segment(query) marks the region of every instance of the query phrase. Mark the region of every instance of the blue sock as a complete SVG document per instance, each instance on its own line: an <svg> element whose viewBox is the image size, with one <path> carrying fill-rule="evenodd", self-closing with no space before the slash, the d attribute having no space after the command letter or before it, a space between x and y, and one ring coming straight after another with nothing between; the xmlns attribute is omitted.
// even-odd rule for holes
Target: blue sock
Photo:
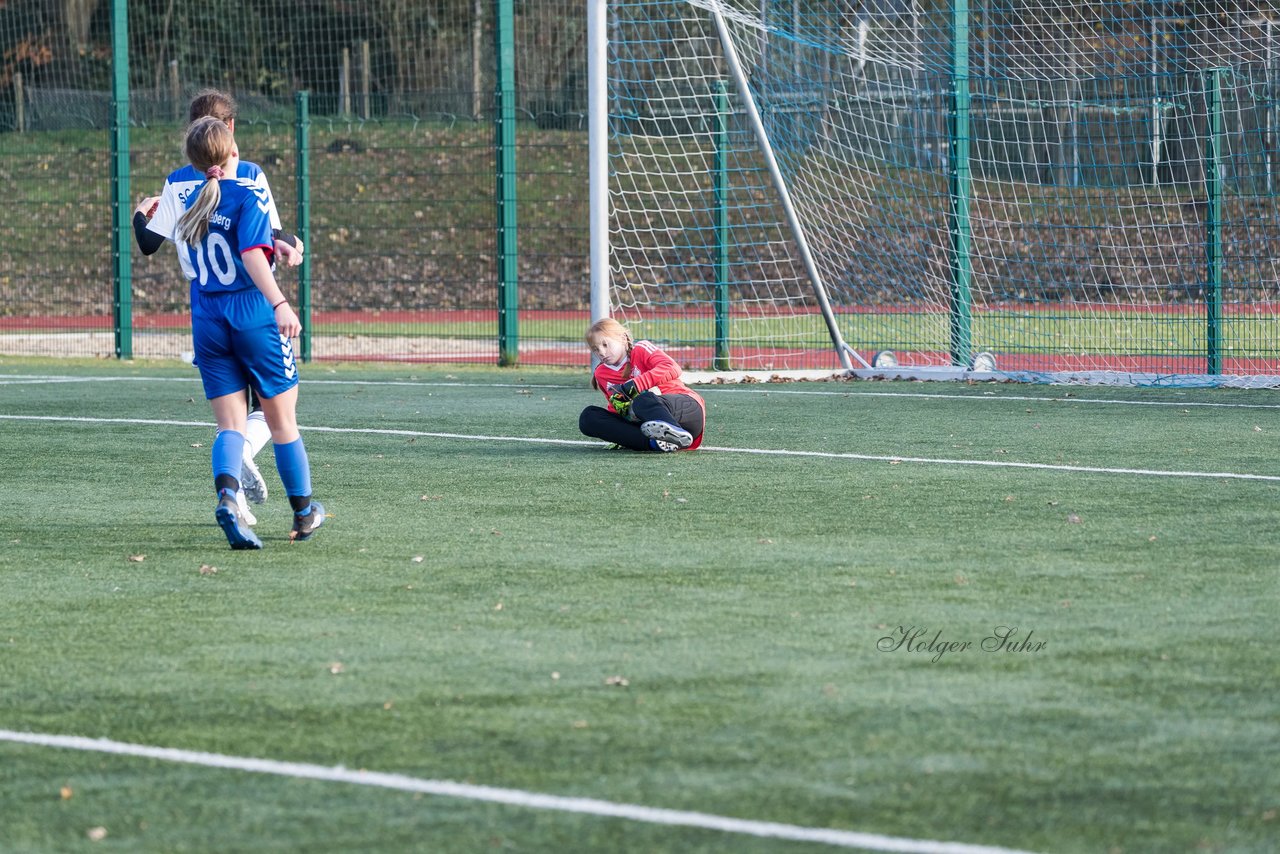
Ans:
<svg viewBox="0 0 1280 854"><path fill-rule="evenodd" d="M211 454L212 462L212 469L215 482L215 487L220 476L229 476L238 483L240 479L245 438L243 434L236 431L224 430L218 432L213 443Z"/></svg>
<svg viewBox="0 0 1280 854"><path fill-rule="evenodd" d="M291 504L296 504L293 499L304 498L309 500L312 491L309 461L301 437L293 442L284 445L273 444L277 469L286 493L291 498ZM295 511L307 509L295 507Z"/></svg>

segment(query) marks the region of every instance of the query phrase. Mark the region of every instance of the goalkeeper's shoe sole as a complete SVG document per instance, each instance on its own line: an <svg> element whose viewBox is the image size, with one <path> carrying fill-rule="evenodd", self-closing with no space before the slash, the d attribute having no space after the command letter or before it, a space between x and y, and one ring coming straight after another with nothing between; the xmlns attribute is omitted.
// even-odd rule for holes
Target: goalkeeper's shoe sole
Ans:
<svg viewBox="0 0 1280 854"><path fill-rule="evenodd" d="M656 441L672 444L681 450L689 448L693 442L692 434L676 425L660 420L645 421L641 426L641 432L648 438Z"/></svg>
<svg viewBox="0 0 1280 854"><path fill-rule="evenodd" d="M265 503L268 494L267 486L259 469L253 459L246 453L242 461L240 484L245 495L250 502L257 504Z"/></svg>
<svg viewBox="0 0 1280 854"><path fill-rule="evenodd" d="M313 500L311 504L310 512L303 515L295 514L290 539L294 541L303 541L312 537L317 529L325 522L325 509L321 503Z"/></svg>
<svg viewBox="0 0 1280 854"><path fill-rule="evenodd" d="M231 498L223 498L219 503L215 511L215 518L227 537L230 547L234 550L262 549L262 543L255 533L246 525L241 520L235 500Z"/></svg>

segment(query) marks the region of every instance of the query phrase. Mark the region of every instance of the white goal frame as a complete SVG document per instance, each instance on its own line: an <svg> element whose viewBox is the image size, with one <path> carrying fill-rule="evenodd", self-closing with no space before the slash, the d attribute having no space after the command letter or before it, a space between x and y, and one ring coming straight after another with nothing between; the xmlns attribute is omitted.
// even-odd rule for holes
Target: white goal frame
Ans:
<svg viewBox="0 0 1280 854"><path fill-rule="evenodd" d="M875 353L865 358L846 342L838 326L822 276L814 260L804 226L796 212L787 183L778 162L722 12L713 8L707 12L716 28L725 61L764 160L788 226L841 368L838 373L861 378L908 379L996 379L994 355L979 353L968 365L953 367L900 366L892 352ZM589 145L590 309L592 322L611 316L611 272L609 160L608 0L587 0ZM705 380L728 381L766 381L770 379L815 379L833 376L832 371L729 371L702 372L698 377Z"/></svg>

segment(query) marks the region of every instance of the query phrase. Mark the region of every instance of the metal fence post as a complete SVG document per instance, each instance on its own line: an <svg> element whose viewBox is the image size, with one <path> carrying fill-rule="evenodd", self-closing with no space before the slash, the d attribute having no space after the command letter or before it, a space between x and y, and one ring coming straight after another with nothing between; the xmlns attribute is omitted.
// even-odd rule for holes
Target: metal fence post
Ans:
<svg viewBox="0 0 1280 854"><path fill-rule="evenodd" d="M112 28L112 103L110 127L111 164L110 171L110 192L112 245L114 350L118 359L132 359L131 251L132 235L132 208L130 196L129 133L129 74L127 8L127 0L111 0Z"/></svg>
<svg viewBox="0 0 1280 854"><path fill-rule="evenodd" d="M1205 220L1206 272L1205 292L1206 312L1206 372L1212 375L1221 374L1221 327L1223 260L1222 209L1224 186L1225 125L1223 89L1223 80L1229 69L1218 68L1207 71L1205 91L1208 125L1206 144L1205 174L1207 203Z"/></svg>
<svg viewBox="0 0 1280 854"><path fill-rule="evenodd" d="M950 205L951 269L950 354L952 364L959 366L968 365L972 352L972 298L971 289L972 269L971 246L971 184L970 155L971 147L969 50L969 13L967 0L952 0L953 43L950 124Z"/></svg>
<svg viewBox="0 0 1280 854"><path fill-rule="evenodd" d="M518 360L518 272L515 72L514 13L513 0L495 0L496 80L495 152L498 279L498 365L514 366Z"/></svg>
<svg viewBox="0 0 1280 854"><path fill-rule="evenodd" d="M303 262L299 268L298 297L299 318L302 325L300 340L300 358L305 362L311 361L313 334L311 260L314 248L309 229L310 209L310 189L309 136L310 124L308 91L298 91L295 96L295 168L298 236L302 240L304 248Z"/></svg>
<svg viewBox="0 0 1280 854"><path fill-rule="evenodd" d="M716 370L725 371L730 369L729 326L729 262L728 257L729 223L728 210L729 176L727 165L729 144L729 102L725 80L718 80L715 85L716 127L714 163L713 169L715 216L715 239L714 366Z"/></svg>

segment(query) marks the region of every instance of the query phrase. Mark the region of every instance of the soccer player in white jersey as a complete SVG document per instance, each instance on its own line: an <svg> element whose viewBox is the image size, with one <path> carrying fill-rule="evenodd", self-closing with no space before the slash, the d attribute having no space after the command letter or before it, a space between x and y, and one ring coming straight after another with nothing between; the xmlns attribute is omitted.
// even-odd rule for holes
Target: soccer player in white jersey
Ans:
<svg viewBox="0 0 1280 854"><path fill-rule="evenodd" d="M144 198L138 205L133 220L136 241L144 255L154 254L165 242L164 235L172 232L177 218L183 210L182 200L205 179L189 164L172 172L166 180L161 196ZM268 488L255 462L256 456L272 436L250 386L250 406L240 481L242 487L236 497L241 517L246 524L255 525L257 520L248 506L249 501L260 504L267 500ZM263 188L267 198L276 254L292 267L302 262L304 248L299 238L282 230L278 214L265 173L254 163L240 160L236 177L250 179ZM237 109L234 99L228 94L216 89L205 89L195 95L189 106L189 122L211 115L222 121L234 132ZM184 266L184 271L190 278L190 272ZM180 263L185 263L180 252Z"/></svg>
<svg viewBox="0 0 1280 854"><path fill-rule="evenodd" d="M308 540L326 518L322 504L312 499L310 464L296 422L298 372L291 341L301 330L299 319L277 284L270 264L274 249L267 192L250 178L238 178L238 156L230 127L215 117L204 117L189 126L184 149L192 165L205 179L181 198L183 208L176 220L162 203L151 224L173 222L173 230L161 236L175 241L183 267L191 280L192 332L197 366L218 427L211 455L217 504L214 515L233 549L261 549L261 540L240 518L235 498L239 483L247 417L246 389L252 385L258 396L272 435L277 469L295 515L290 540Z"/></svg>

